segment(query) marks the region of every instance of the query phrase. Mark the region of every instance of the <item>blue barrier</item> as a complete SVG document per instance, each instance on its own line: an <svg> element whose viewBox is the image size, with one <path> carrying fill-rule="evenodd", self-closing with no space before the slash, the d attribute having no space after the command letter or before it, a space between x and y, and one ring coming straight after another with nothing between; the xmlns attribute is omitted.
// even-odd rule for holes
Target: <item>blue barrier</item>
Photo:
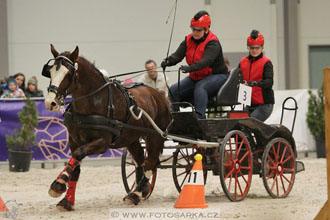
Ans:
<svg viewBox="0 0 330 220"><path fill-rule="evenodd" d="M49 111L45 108L44 99L42 98L31 98L36 104L38 112L38 126L35 131L37 143L36 149L33 155L33 160L47 160L66 159L71 157L71 152L70 152L68 139L69 135L67 130L63 123L63 113L65 109L63 106L59 112L53 112ZM25 104L23 99L0 99L0 161L8 161L8 155L5 135L9 135L13 134L15 128L20 128L21 126L19 122L18 114L22 109ZM122 155L122 149L111 149L101 155L93 155L88 157L117 157Z"/></svg>

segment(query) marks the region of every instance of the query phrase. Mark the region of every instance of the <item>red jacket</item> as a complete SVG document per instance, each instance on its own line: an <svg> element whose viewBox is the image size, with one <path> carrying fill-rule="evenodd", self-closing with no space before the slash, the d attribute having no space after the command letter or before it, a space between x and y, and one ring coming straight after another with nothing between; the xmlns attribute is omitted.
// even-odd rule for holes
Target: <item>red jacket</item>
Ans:
<svg viewBox="0 0 330 220"><path fill-rule="evenodd" d="M197 62L202 59L204 53L205 47L209 42L213 40L217 40L218 42L218 38L211 32L209 32L208 35L204 41L197 44L192 38L192 34L189 34L186 39L186 48L187 46L186 53L186 63L190 65ZM190 72L189 76L194 80L200 80L206 77L207 76L212 74L212 68L208 66L200 70L194 72Z"/></svg>
<svg viewBox="0 0 330 220"><path fill-rule="evenodd" d="M269 58L262 56L261 58L256 60L253 57L251 60L247 57L243 57L240 62L240 67L242 71L243 77L244 80L248 82L251 81L261 81L263 78L264 67L267 62L271 62ZM255 86L253 87L252 88L252 97L251 104L264 104L264 99L263 95L262 88Z"/></svg>

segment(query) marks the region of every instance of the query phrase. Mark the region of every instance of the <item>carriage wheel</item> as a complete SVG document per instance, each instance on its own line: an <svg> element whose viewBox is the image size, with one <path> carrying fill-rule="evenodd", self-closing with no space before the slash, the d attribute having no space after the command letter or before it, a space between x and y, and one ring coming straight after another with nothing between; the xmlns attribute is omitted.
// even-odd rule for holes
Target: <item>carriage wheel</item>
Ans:
<svg viewBox="0 0 330 220"><path fill-rule="evenodd" d="M195 148L182 148L176 150L173 155L172 168L172 174L174 183L178 192L180 193L183 186L192 168L195 161L194 158L197 153L198 153ZM207 174L207 170L203 170L204 176L204 184L206 184Z"/></svg>
<svg viewBox="0 0 330 220"><path fill-rule="evenodd" d="M136 175L135 176L136 169L136 165L131 155L127 150L128 149L124 148L123 151L121 159L121 166L122 178L125 189L127 193L131 192L135 189L136 185L135 181ZM153 191L155 185L157 173L156 172L151 176L151 180L149 181L151 185L150 191L146 197L145 198L145 199L149 198ZM144 148L144 153L146 159L147 153L145 149Z"/></svg>
<svg viewBox="0 0 330 220"><path fill-rule="evenodd" d="M282 138L275 138L268 143L263 154L262 161L262 176L264 185L269 195L274 198L285 198L290 192L293 186L295 178L295 156L291 146L288 141Z"/></svg>
<svg viewBox="0 0 330 220"><path fill-rule="evenodd" d="M252 181L253 163L252 154L250 146L246 137L242 131L234 130L227 133L220 147L220 179L223 190L227 197L232 201L238 201L243 200L248 193Z"/></svg>

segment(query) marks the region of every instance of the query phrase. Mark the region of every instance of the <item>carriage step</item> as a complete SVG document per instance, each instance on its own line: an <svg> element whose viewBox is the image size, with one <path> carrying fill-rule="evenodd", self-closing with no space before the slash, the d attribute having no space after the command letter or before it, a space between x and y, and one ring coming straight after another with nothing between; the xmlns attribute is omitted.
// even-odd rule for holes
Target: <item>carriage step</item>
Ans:
<svg viewBox="0 0 330 220"><path fill-rule="evenodd" d="M296 173L298 173L302 171L305 171L305 167L303 163L304 162L298 161L296 161Z"/></svg>

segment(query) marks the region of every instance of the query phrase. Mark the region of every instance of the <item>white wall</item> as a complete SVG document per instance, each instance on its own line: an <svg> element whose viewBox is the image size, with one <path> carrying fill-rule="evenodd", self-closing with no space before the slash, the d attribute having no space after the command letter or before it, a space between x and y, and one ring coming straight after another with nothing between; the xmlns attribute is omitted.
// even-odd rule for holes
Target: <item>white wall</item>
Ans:
<svg viewBox="0 0 330 220"><path fill-rule="evenodd" d="M144 62L148 59L153 58L159 63L166 56L173 16L173 13L168 24L165 23L174 1L152 0L143 0L135 1L123 0L119 1L99 0L94 1L86 0L73 0L69 1L61 0L54 1L48 0L9 0L8 5L9 53L9 73L24 72L28 78L33 75L37 75L39 79L39 88L45 90L50 80L43 78L40 74L43 65L51 56L49 43L53 43L58 51L73 50L77 44L82 55L91 61L95 61L97 67L103 68L112 74L120 73L144 69ZM175 26L171 47L171 51L175 50L186 34L190 31L189 26L190 18L198 11L204 8L204 1L196 0L179 0ZM178 77L170 76L173 80Z"/></svg>
<svg viewBox="0 0 330 220"><path fill-rule="evenodd" d="M106 69L112 74L116 74L144 69L144 62L150 57L160 64L161 60L166 56L173 16L173 12L169 24L164 24L175 0L152 0L97 0L93 1L87 0L59 0L55 1L47 0L7 0L8 11L9 73L11 75L17 72L24 72L28 78L35 74L39 79L39 87L44 91L49 83L48 79L42 78L40 74L43 65L51 56L49 44L53 42L58 51L73 50L75 46L79 46L81 54L91 61L95 61L97 67ZM252 29L259 29L265 37L265 53L273 62L275 72L274 89L284 89L285 74L284 69L283 0L276 0L276 4L271 4L271 0L212 0L210 6L204 5L204 0L178 0L177 14L170 52L174 52L180 43L190 31L189 26L191 17L199 10L206 9L210 12L212 21L211 29L220 39L224 52L240 52L247 53L246 46L246 38ZM299 46L299 82L301 88L308 88L309 69L308 62L308 45L330 44L330 18L327 14L330 4L330 0L300 0L298 24ZM170 84L176 81L177 73L168 73Z"/></svg>
<svg viewBox="0 0 330 220"><path fill-rule="evenodd" d="M300 0L299 11L298 9L299 17L299 39L297 39L299 42L299 61L300 84L301 88L309 88L309 54L308 50L310 45L330 45L330 17L329 13L330 5L330 0ZM330 59L329 64L330 66Z"/></svg>

